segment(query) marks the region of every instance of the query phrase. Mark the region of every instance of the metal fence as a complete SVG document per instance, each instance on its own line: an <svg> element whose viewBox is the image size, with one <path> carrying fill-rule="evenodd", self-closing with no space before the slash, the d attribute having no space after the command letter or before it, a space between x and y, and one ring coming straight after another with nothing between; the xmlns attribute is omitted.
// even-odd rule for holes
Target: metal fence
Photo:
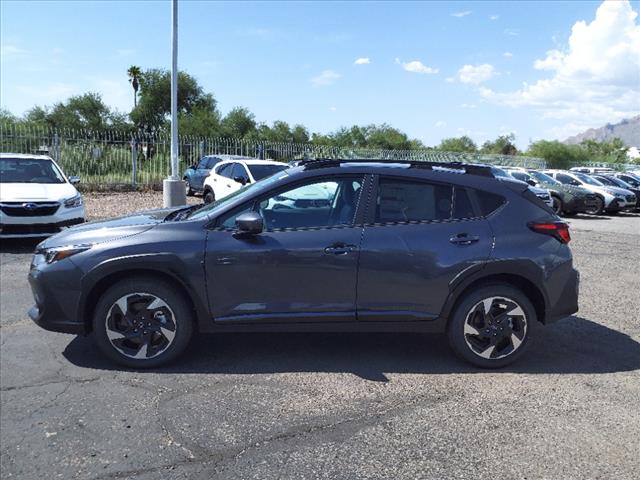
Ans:
<svg viewBox="0 0 640 480"><path fill-rule="evenodd" d="M170 134L147 134L113 131L94 132L83 130L54 130L14 124L0 125L0 152L47 154L56 160L68 175L80 175L83 186L99 188L127 185L134 186L157 186L170 174ZM286 162L306 158L360 158L425 161L457 161L538 168L543 168L547 165L543 159L520 156L453 153L430 149L408 150L391 150L338 147L306 143L287 143L252 141L234 139L179 136L179 169L181 173L190 165L195 164L203 155L222 154L241 155Z"/></svg>

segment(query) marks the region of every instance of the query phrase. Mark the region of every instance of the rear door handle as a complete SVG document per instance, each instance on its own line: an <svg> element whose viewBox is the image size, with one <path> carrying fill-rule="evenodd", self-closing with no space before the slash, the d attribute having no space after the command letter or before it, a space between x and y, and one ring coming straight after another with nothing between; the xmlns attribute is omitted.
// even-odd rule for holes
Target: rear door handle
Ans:
<svg viewBox="0 0 640 480"><path fill-rule="evenodd" d="M350 245L342 243L337 243L325 248L324 251L326 254L343 255L350 253L356 250L358 248L354 245Z"/></svg>
<svg viewBox="0 0 640 480"><path fill-rule="evenodd" d="M451 237L449 240L452 243L459 245L469 245L479 241L480 237L476 235L469 235L465 233L461 233Z"/></svg>

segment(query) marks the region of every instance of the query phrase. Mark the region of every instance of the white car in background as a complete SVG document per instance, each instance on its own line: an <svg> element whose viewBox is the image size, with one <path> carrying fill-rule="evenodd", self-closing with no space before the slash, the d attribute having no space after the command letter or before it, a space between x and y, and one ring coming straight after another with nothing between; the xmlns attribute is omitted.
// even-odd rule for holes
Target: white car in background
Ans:
<svg viewBox="0 0 640 480"><path fill-rule="evenodd" d="M85 212L82 196L73 185L80 180L76 177L67 177L52 158L42 155L0 153L0 238L31 237L42 237L51 235L67 227L85 222Z"/></svg>
<svg viewBox="0 0 640 480"><path fill-rule="evenodd" d="M231 160L218 163L211 171L209 175L204 182L204 203L209 203L221 199L247 185L289 168L287 164L280 162L268 160L250 159L243 159L241 160Z"/></svg>

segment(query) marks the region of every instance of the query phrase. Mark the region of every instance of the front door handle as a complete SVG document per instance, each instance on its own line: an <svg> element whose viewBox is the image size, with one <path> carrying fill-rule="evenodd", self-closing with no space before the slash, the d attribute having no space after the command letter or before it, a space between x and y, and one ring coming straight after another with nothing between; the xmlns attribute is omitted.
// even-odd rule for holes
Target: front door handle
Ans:
<svg viewBox="0 0 640 480"><path fill-rule="evenodd" d="M451 243L459 245L470 245L480 240L480 237L476 235L469 235L466 233L461 233L451 237L449 240Z"/></svg>
<svg viewBox="0 0 640 480"><path fill-rule="evenodd" d="M350 245L342 243L337 243L325 248L324 251L326 254L343 255L350 253L356 250L358 248L354 245Z"/></svg>

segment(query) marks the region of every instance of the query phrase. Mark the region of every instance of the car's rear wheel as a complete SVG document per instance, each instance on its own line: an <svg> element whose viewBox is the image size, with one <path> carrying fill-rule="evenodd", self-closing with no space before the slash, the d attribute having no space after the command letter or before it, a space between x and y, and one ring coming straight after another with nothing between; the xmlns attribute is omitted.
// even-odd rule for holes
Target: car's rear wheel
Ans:
<svg viewBox="0 0 640 480"><path fill-rule="evenodd" d="M124 366L135 368L156 368L173 360L184 351L193 333L193 316L183 296L168 284L162 281L145 277L135 277L117 283L104 293L98 302L93 319L93 334L97 345L110 359Z"/></svg>
<svg viewBox="0 0 640 480"><path fill-rule="evenodd" d="M497 368L505 366L515 361L522 355L530 340L533 325L536 321L535 309L529 300L521 291L506 284L495 284L470 291L455 308L447 328L447 333L451 347L459 357L477 366L485 368Z"/></svg>
<svg viewBox="0 0 640 480"><path fill-rule="evenodd" d="M196 193L195 192L192 188L188 179L189 178L185 178L184 180L185 184L185 189L187 197L188 196L192 196Z"/></svg>
<svg viewBox="0 0 640 480"><path fill-rule="evenodd" d="M594 205L587 210L587 213L595 215L601 215L604 211L604 201L601 197L597 197L595 201Z"/></svg>
<svg viewBox="0 0 640 480"><path fill-rule="evenodd" d="M211 203L215 201L215 196L212 190L207 189L204 194L204 203L207 204Z"/></svg>

